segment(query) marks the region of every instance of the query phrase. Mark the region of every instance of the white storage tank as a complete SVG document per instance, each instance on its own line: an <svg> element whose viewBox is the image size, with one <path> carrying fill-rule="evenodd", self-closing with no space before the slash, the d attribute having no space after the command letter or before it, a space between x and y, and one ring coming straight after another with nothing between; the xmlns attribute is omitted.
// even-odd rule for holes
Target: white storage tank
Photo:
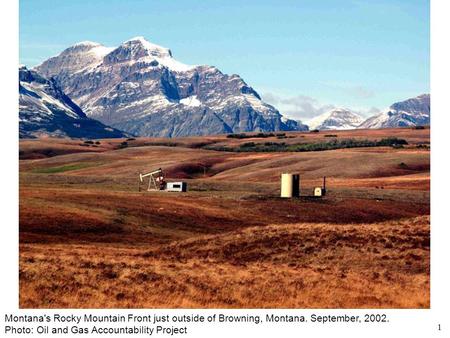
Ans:
<svg viewBox="0 0 450 338"><path fill-rule="evenodd" d="M172 192L186 192L187 190L187 183L185 182L167 182L166 190Z"/></svg>
<svg viewBox="0 0 450 338"><path fill-rule="evenodd" d="M279 195L283 198L287 198L298 197L300 196L300 178L299 174L286 173L282 173L281 178L281 195Z"/></svg>

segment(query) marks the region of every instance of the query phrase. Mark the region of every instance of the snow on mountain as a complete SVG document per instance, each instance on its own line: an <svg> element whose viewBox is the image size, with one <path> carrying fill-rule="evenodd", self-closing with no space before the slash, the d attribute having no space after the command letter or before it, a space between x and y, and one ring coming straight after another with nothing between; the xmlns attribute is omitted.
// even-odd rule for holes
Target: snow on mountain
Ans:
<svg viewBox="0 0 450 338"><path fill-rule="evenodd" d="M151 43L142 37L135 37L125 42L111 53L111 54L106 61L113 63L118 61L121 62L127 62L131 65L137 61L151 63L155 61L172 71L179 72L186 72L196 67L194 66L189 66L178 61L173 58L170 49Z"/></svg>
<svg viewBox="0 0 450 338"><path fill-rule="evenodd" d="M337 108L324 113L306 122L310 129L317 129L321 130L323 129L338 130L355 129L363 122L363 118L359 115L347 109Z"/></svg>
<svg viewBox="0 0 450 338"><path fill-rule="evenodd" d="M194 95L180 100L179 102L185 105L193 107L197 107L201 105L202 104L201 101L197 99L196 95Z"/></svg>
<svg viewBox="0 0 450 338"><path fill-rule="evenodd" d="M422 95L400 102L395 103L383 112L374 116L370 117L361 124L359 128L368 128L372 129L381 128L385 128L406 127L411 126L426 125L430 124L430 94L422 94Z"/></svg>
<svg viewBox="0 0 450 338"><path fill-rule="evenodd" d="M43 70L47 68L52 69L56 69L60 68L63 72L70 73L81 71L81 70L94 67L102 61L103 57L112 51L113 49L91 41L82 41L68 48L58 55L50 58L44 62L46 66L40 65L34 68L37 70L39 69ZM39 71L43 76L49 78L51 74Z"/></svg>
<svg viewBox="0 0 450 338"><path fill-rule="evenodd" d="M169 49L149 42L142 37L137 37L124 42L116 48L108 48L94 42L83 42L68 48L56 57L52 57L34 69L47 77L54 77L64 90L83 110L87 115L108 124L136 135L147 136L163 136L168 137L254 131L308 130L300 121L284 120L276 108L262 101L260 95L237 75L228 75L211 66L193 66L184 64L174 59Z"/></svg>
<svg viewBox="0 0 450 338"><path fill-rule="evenodd" d="M24 65L19 66L19 136L22 138L31 138L45 135L75 137L78 138L84 137L89 138L103 138L122 137L126 135L121 132L106 126L99 122L91 119L86 116L78 106L69 99L52 79L48 80L33 71L28 70Z"/></svg>

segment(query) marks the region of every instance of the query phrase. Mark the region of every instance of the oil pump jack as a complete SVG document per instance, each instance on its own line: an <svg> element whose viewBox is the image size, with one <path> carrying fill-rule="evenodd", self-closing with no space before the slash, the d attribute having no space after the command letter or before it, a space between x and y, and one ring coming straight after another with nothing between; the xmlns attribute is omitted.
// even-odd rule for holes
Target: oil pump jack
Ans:
<svg viewBox="0 0 450 338"><path fill-rule="evenodd" d="M148 178L148 182L147 191L157 191L180 192L187 192L187 183L182 181L176 182L166 182L164 173L162 169L158 168L159 169L146 173L139 173L138 191L141 191L141 186L145 181L146 178Z"/></svg>
<svg viewBox="0 0 450 338"><path fill-rule="evenodd" d="M166 186L165 176L161 168L158 169L144 174L142 173L139 174L139 181L138 188L140 192L141 190L141 184L144 183L146 177L147 178L148 176L148 184L147 191L161 190L165 190Z"/></svg>

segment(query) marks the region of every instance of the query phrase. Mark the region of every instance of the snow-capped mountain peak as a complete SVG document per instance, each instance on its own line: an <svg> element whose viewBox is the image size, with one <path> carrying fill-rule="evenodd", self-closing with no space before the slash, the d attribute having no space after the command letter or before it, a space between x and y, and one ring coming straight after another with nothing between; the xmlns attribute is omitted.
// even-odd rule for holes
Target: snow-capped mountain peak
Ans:
<svg viewBox="0 0 450 338"><path fill-rule="evenodd" d="M389 108L378 114L370 117L361 124L359 128L381 128L404 127L422 125L428 125L430 122L430 94L423 94L413 98L411 98L404 101L394 103Z"/></svg>
<svg viewBox="0 0 450 338"><path fill-rule="evenodd" d="M107 47L95 42L89 41L82 41L67 48L58 55L50 58L33 68L37 70L51 70L47 72L38 71L45 77L50 77L54 69L63 69L67 72L72 73L92 68L101 63L105 55L111 52L114 48Z"/></svg>
<svg viewBox="0 0 450 338"><path fill-rule="evenodd" d="M77 43L75 43L72 47L86 46L90 46L95 47L95 46L99 46L102 45L96 42L85 40L87 41L81 41Z"/></svg>
<svg viewBox="0 0 450 338"><path fill-rule="evenodd" d="M77 54L80 55L87 54L91 54L95 56L100 59L106 55L115 48L107 47L98 43L90 41L83 41L75 44L65 50L62 54L67 55Z"/></svg>
<svg viewBox="0 0 450 338"><path fill-rule="evenodd" d="M363 118L359 115L347 109L341 108L335 108L316 117L306 122L310 129L332 129L339 130L352 129L356 128L363 122Z"/></svg>
<svg viewBox="0 0 450 338"><path fill-rule="evenodd" d="M137 37L126 41L119 46L116 50L123 48L124 49L130 49L131 53L130 57L135 58L143 57L147 56L151 56L159 58L172 57L172 53L171 53L170 49L151 43L142 37Z"/></svg>
<svg viewBox="0 0 450 338"><path fill-rule="evenodd" d="M172 57L172 53L171 53L170 49L154 44L150 42L143 37L142 36L138 36L128 40L124 42L124 45L128 45L141 47L148 51L150 55L157 57Z"/></svg>
<svg viewBox="0 0 450 338"><path fill-rule="evenodd" d="M154 66L161 65L166 67L173 71L188 71L196 67L194 66L186 65L176 60L172 57L172 53L170 49L151 43L143 37L139 36L126 41L116 48L112 50L109 54L105 56L104 61L105 64L110 64L127 62L131 64L138 62L145 62Z"/></svg>
<svg viewBox="0 0 450 338"><path fill-rule="evenodd" d="M224 74L214 66L191 66L182 63L173 58L170 49L154 44L142 37L136 37L122 43L105 54L98 57L92 55L91 49L100 47L92 44L68 48L59 55L42 63L36 70L47 77L54 77L66 92L83 110L87 115L107 124L137 135L148 136L170 136L205 135L231 132L293 130L304 130L308 128L298 121L288 120L281 120L282 115L272 106L262 101L258 93L239 76Z"/></svg>
<svg viewBox="0 0 450 338"><path fill-rule="evenodd" d="M423 125L428 125L430 122L430 94L423 94L416 97L392 104L391 106L383 111L364 120L361 116L347 109L339 108L333 109L318 116L306 122L310 129L334 129L338 130L362 128L372 129L387 128L405 127Z"/></svg>

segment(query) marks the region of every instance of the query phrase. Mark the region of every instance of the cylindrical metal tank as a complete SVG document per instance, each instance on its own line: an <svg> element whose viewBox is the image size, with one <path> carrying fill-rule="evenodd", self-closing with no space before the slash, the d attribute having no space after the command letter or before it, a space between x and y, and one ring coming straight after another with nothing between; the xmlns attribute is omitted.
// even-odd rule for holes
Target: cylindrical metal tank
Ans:
<svg viewBox="0 0 450 338"><path fill-rule="evenodd" d="M293 174L293 197L300 197L300 175L298 174Z"/></svg>
<svg viewBox="0 0 450 338"><path fill-rule="evenodd" d="M286 173L282 173L281 178L281 196L282 198L286 198L299 197L300 193L299 184L299 175L297 174Z"/></svg>

